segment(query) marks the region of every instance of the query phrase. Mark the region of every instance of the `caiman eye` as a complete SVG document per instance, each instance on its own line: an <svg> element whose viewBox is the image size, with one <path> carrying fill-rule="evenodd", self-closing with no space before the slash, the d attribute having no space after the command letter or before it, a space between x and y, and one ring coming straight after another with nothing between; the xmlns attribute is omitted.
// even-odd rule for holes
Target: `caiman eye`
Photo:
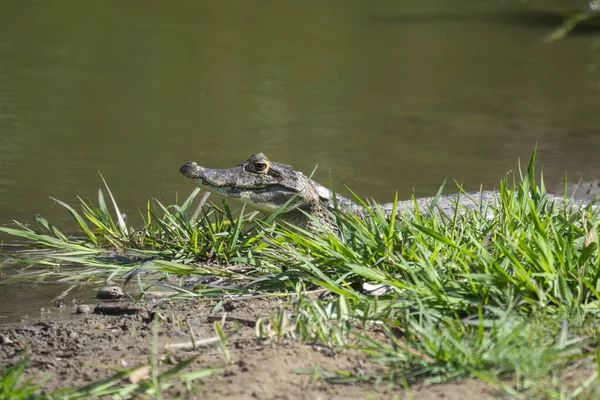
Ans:
<svg viewBox="0 0 600 400"><path fill-rule="evenodd" d="M258 158L252 157L253 159L246 160L249 162L243 164L245 170L250 173L265 175L269 174L271 169L271 165L270 161L263 157Z"/></svg>
<svg viewBox="0 0 600 400"><path fill-rule="evenodd" d="M257 172L265 172L267 168L267 164L266 163L258 162L254 164L254 167Z"/></svg>

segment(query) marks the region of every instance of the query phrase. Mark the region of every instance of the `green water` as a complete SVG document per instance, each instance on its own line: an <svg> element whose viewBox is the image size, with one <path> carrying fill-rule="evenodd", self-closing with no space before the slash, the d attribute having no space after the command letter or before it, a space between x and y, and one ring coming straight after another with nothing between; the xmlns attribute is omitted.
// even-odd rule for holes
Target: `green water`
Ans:
<svg viewBox="0 0 600 400"><path fill-rule="evenodd" d="M388 202L398 190L401 197L409 197L413 186L422 196L434 193L446 177L462 182L468 189L493 188L506 171L516 168L518 158L527 161L536 143L547 182L560 183L566 169L572 179L600 178L600 34L587 27L564 40L549 44L542 40L561 20L544 7L528 8L516 2L454 0L332 1L82 1L5 1L0 16L0 225L16 220L28 221L35 212L59 222L68 217L48 196L74 203L76 194L94 198L101 183L98 171L107 179L124 212L134 216L152 196L172 203L176 192L186 196L193 188L177 171L188 158L208 167L232 167L257 151L309 174L318 163L315 179L327 184L330 173L338 189L346 185L361 195Z"/></svg>

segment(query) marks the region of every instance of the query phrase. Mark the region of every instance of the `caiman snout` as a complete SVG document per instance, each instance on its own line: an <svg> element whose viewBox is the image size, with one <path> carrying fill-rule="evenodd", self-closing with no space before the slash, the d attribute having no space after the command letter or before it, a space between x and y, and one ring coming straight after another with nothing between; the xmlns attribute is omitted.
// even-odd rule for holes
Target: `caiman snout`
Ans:
<svg viewBox="0 0 600 400"><path fill-rule="evenodd" d="M198 171L199 167L197 163L192 161L187 161L180 169L180 173L187 177L194 177L197 173L197 169Z"/></svg>

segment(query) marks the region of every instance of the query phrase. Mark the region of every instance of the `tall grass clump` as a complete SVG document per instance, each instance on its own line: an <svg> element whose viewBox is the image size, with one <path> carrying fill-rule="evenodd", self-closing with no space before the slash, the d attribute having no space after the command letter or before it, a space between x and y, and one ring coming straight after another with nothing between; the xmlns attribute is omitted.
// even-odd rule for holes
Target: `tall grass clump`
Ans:
<svg viewBox="0 0 600 400"><path fill-rule="evenodd" d="M20 400L25 399L32 399L36 398L35 393L39 391L41 387L40 382L34 383L34 378L23 379L23 373L28 360L27 358L23 358L16 361L13 365L7 366L0 365L0 399Z"/></svg>
<svg viewBox="0 0 600 400"><path fill-rule="evenodd" d="M252 259L254 253L267 245L260 239L264 232L256 227L253 220L256 213L248 215L242 210L236 217L225 201L221 206L205 203L206 196L199 202L195 201L200 189L195 190L179 205L166 206L158 200L148 201L146 211L140 212L142 223L141 227L135 227L128 224L109 187L105 184L112 204L113 212L109 209L102 190L98 190L98 199L96 203L80 197L80 212L65 202L53 199L67 210L78 228L78 232L66 233L40 215L35 216L38 227L34 229L16 221L18 228L0 227L0 232L4 232L22 240L23 250L6 256L32 265L38 270L38 274L28 273L27 277L69 278L70 280L109 274L124 273L141 268L150 271L175 274L210 274L218 276L232 276L226 270L208 267L228 264L237 257ZM88 268L88 273L75 275L70 266Z"/></svg>
<svg viewBox="0 0 600 400"><path fill-rule="evenodd" d="M318 338L332 344L351 343L391 368L387 378L413 380L425 377L443 380L463 376L477 376L496 383L513 374L521 388L547 388L528 383L530 379L550 376L576 360L593 358L598 338L596 323L599 312L600 275L597 230L599 218L594 202L584 205L563 197L548 196L542 178L537 185L534 171L535 153L526 171L519 174L519 181L510 183L508 175L502 180L494 204L480 203L479 209L469 211L458 206L452 216L435 209L435 202L427 209L419 209L415 200L415 212L392 209L392 216L385 215L380 206L355 199L369 211L367 217L337 209L331 217L337 223L337 231L308 232L292 226L280 230L282 237L265 251L270 259L287 266L278 279L326 288L334 296L297 304L289 324L296 325L290 331L312 341ZM374 340L372 333L374 327L385 333L387 340ZM596 389L597 381L591 379L580 391ZM269 324L278 324L275 315ZM478 195L462 193L476 199Z"/></svg>
<svg viewBox="0 0 600 400"><path fill-rule="evenodd" d="M378 205L364 204L369 213L367 217L340 210L334 212L338 232L309 232L293 227L280 230L285 238L266 251L272 259L281 262L286 261L287 271L300 271L313 282L345 294L365 282L385 284L393 294L409 298L416 296L423 301L423 306L437 313L472 313L481 305L505 308L516 303L521 310L544 308L568 313L596 305L600 297L597 286L600 275L597 231L598 217L595 205L572 206L568 199L549 197L543 185L535 185L533 160L518 186L510 187L507 176L502 180L495 205L481 204L479 210L466 210L458 206L454 216L435 211L435 204L431 209L402 212L394 209L392 217L386 216ZM468 194L472 198L477 198L477 194Z"/></svg>

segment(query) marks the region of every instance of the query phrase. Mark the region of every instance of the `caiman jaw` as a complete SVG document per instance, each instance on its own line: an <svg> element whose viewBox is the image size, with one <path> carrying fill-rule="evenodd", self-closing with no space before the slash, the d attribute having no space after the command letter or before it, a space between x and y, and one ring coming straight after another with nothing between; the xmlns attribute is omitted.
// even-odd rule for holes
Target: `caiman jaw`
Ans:
<svg viewBox="0 0 600 400"><path fill-rule="evenodd" d="M271 162L262 154L255 154L237 167L226 169L212 169L201 167L197 163L189 161L180 168L180 172L186 177L192 179L199 187L227 198L240 201L264 212L274 212L287 202L290 198L294 197L293 201L283 212L287 212L307 204L314 200L314 190L307 184L308 180L302 173L297 172L290 166Z"/></svg>

